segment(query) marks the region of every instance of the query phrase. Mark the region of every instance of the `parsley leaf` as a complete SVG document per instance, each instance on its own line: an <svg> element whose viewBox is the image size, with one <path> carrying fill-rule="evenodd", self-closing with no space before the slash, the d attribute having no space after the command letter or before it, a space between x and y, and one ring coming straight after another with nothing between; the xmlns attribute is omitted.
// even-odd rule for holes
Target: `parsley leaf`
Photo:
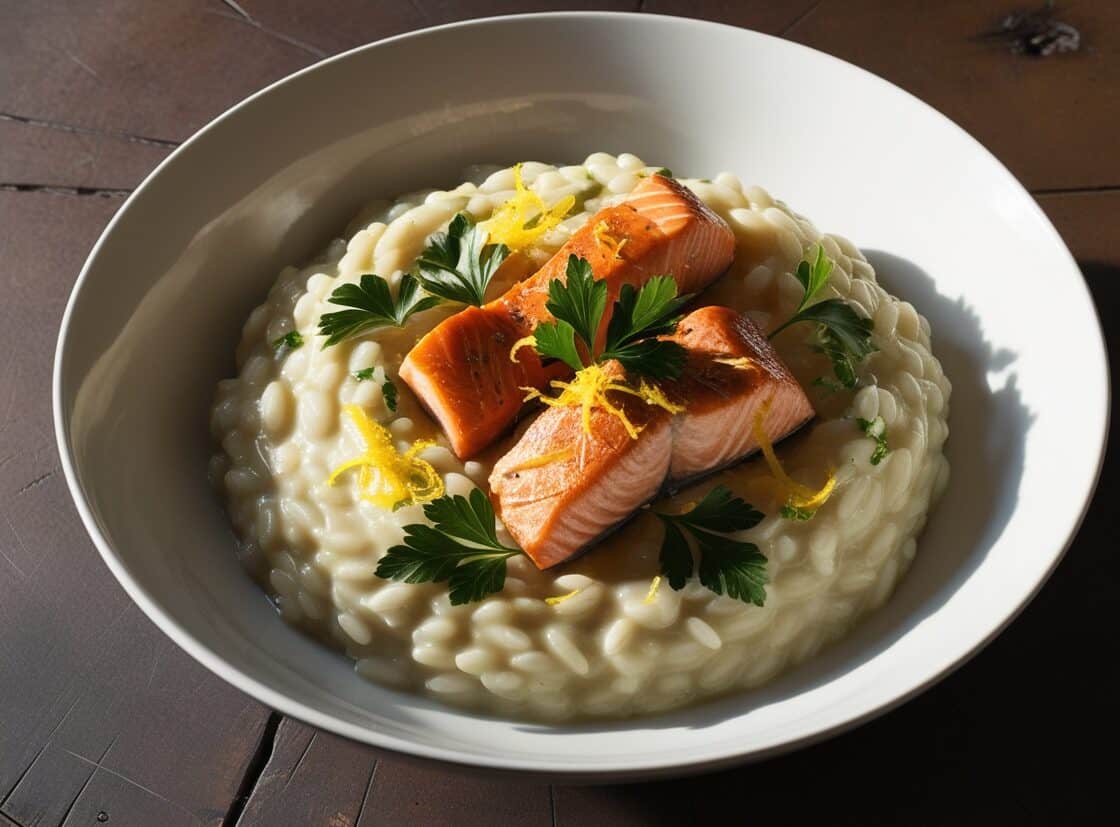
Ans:
<svg viewBox="0 0 1120 827"><path fill-rule="evenodd" d="M812 300L826 283L833 268L833 263L827 256L822 245L818 245L815 258L812 263L807 259L801 260L795 272L795 276L802 285L805 292L801 301L798 306L797 311L802 310L808 302Z"/></svg>
<svg viewBox="0 0 1120 827"><path fill-rule="evenodd" d="M479 306L484 303L487 286L510 252L504 244L486 244L487 232L477 227L466 213L459 213L451 221L447 232L435 234L416 262L417 275L424 289L434 295L452 301Z"/></svg>
<svg viewBox="0 0 1120 827"><path fill-rule="evenodd" d="M592 353L607 302L607 285L605 281L594 277L590 263L585 259L570 254L568 259L565 282L554 278L549 284L549 299L545 307L558 321L567 323L583 342L589 353Z"/></svg>
<svg viewBox="0 0 1120 827"><path fill-rule="evenodd" d="M398 392L394 383L387 376L381 387L385 403L390 412L394 412L397 410L398 400Z"/></svg>
<svg viewBox="0 0 1120 827"><path fill-rule="evenodd" d="M682 371L686 357L685 349L677 343L656 339L655 337L672 334L679 320L679 310L691 299L691 295L677 296L677 283L671 276L656 276L636 290L631 284L623 284L608 325L605 347L600 359L616 359L629 371L657 378L677 378Z"/></svg>
<svg viewBox="0 0 1120 827"><path fill-rule="evenodd" d="M304 340L300 332L293 330L271 342L271 347L279 353L294 350L303 346Z"/></svg>
<svg viewBox="0 0 1120 827"><path fill-rule="evenodd" d="M857 418L857 423L860 429L868 436L875 440L876 445L870 457L870 463L877 466L889 452L885 422L881 416L876 416L873 420L868 420L861 418Z"/></svg>
<svg viewBox="0 0 1120 827"><path fill-rule="evenodd" d="M436 525L414 524L404 527L405 536L404 545L393 546L379 562L375 573L378 577L412 583L448 581L451 605L460 605L481 600L490 594L500 592L504 586L507 559L522 553L519 549L504 546L497 540L494 511L482 490L473 489L468 498L459 495L445 496L424 505L424 514Z"/></svg>
<svg viewBox="0 0 1120 827"><path fill-rule="evenodd" d="M699 554L699 575L702 585L717 594L726 593L729 597L760 606L765 603L765 585L770 581L766 572L766 558L754 544L727 537L726 533L748 529L758 524L763 515L722 485L714 488L690 511L678 515L656 514L664 524L665 532L659 559L662 573L675 591L681 589L693 573L693 557L683 531L690 533Z"/></svg>
<svg viewBox="0 0 1120 827"><path fill-rule="evenodd" d="M608 291L606 281L595 278L588 260L569 255L565 282L555 279L549 283L549 299L545 306L557 321L538 323L533 333L540 356L562 360L576 371L586 366L579 344L591 355L591 364L616 359L630 372L657 378L677 378L683 369L686 353L679 344L655 338L673 332L679 319L678 311L692 296L678 296L676 281L670 276L653 277L638 290L628 284L622 287L607 328L604 351L596 356L594 346L606 307Z"/></svg>
<svg viewBox="0 0 1120 827"><path fill-rule="evenodd" d="M535 348L542 357L558 359L563 361L574 370L578 371L584 367L581 356L575 342L576 333L572 325L565 321L541 322L534 329Z"/></svg>
<svg viewBox="0 0 1120 827"><path fill-rule="evenodd" d="M855 366L878 348L870 341L874 325L871 319L861 317L842 299L828 299L812 304L808 304L827 283L833 264L824 253L823 245L818 245L813 262L806 259L800 262L795 274L804 289L804 294L793 316L770 333L768 338L773 339L784 329L799 322L815 323L817 327L813 349L825 355L831 362L837 379L844 388L854 388L858 383Z"/></svg>
<svg viewBox="0 0 1120 827"><path fill-rule="evenodd" d="M357 371L353 373L354 378L358 381L372 380L374 374L375 368L371 366Z"/></svg>
<svg viewBox="0 0 1120 827"><path fill-rule="evenodd" d="M411 275L404 275L399 283L397 299L393 298L387 281L382 277L367 273L361 277L359 284L344 284L333 291L328 301L351 309L324 314L319 321L319 334L328 337L323 347L329 347L350 338L380 327L403 326L411 315L441 304L441 299L435 296L426 296L421 292L419 282Z"/></svg>

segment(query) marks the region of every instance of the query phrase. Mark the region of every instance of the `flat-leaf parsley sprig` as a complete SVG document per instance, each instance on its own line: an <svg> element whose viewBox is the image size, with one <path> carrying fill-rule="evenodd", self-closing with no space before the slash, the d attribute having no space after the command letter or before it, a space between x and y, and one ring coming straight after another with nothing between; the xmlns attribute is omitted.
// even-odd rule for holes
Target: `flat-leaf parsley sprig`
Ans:
<svg viewBox="0 0 1120 827"><path fill-rule="evenodd" d="M677 343L656 338L673 332L679 319L679 310L691 299L691 295L678 296L676 281L670 276L655 276L638 289L627 283L623 286L613 308L602 351L596 352L595 344L607 304L607 285L605 280L595 278L590 263L572 254L568 259L565 282L555 279L549 283L549 297L546 308L556 320L539 323L534 330L532 343L542 357L560 359L577 371L592 365L617 359L630 373L657 378L675 378L680 375L686 356L684 348Z"/></svg>
<svg viewBox="0 0 1120 827"><path fill-rule="evenodd" d="M727 487L721 485L711 489L695 507L684 513L673 515L656 512L664 527L664 536L659 558L661 575L665 577L674 590L681 590L694 572L693 552L685 535L690 534L699 556L699 575L701 584L715 593L762 607L765 601L765 586L770 581L766 569L767 560L755 544L730 538L726 534L751 528L762 520L763 514L731 492Z"/></svg>
<svg viewBox="0 0 1120 827"><path fill-rule="evenodd" d="M358 284L348 283L336 288L329 297L328 302L350 309L324 314L320 319L318 333L328 337L323 347L329 347L377 328L403 326L413 314L434 307L443 301L438 297L423 294L418 279L407 274L401 278L396 297L392 295L388 282L378 275L364 274Z"/></svg>
<svg viewBox="0 0 1120 827"><path fill-rule="evenodd" d="M615 303L602 350L597 352L596 342L606 308L608 291L605 281L595 279L589 262L573 255L568 258L566 281L551 280L547 308L555 320L537 324L532 335L514 343L509 356L516 363L518 349L532 345L541 357L563 361L576 372L571 382L552 380L551 387L562 392L556 397L547 397L536 388L526 388L526 401L534 398L551 407L581 407L584 433L591 434L592 409L598 408L619 419L631 437L636 439L642 429L631 422L623 409L608 398L608 391L634 396L674 414L683 409L668 399L658 386L647 383L646 379L677 378L683 369L687 353L679 343L656 338L673 332L679 319L679 309L692 297L678 296L676 282L669 276L654 277L638 290L626 284ZM637 383L623 374L603 367L612 360L616 360Z"/></svg>
<svg viewBox="0 0 1120 827"><path fill-rule="evenodd" d="M505 583L507 560L524 552L504 545L496 537L495 517L491 504L481 490L474 488L467 498L459 495L445 496L424 505L424 514L435 525L413 524L404 527L405 537L404 544L391 547L378 564L375 573L378 577L412 583L448 581L450 604L460 605L481 600L502 590Z"/></svg>
<svg viewBox="0 0 1120 827"><path fill-rule="evenodd" d="M773 339L784 329L799 322L816 323L816 338L812 348L828 357L840 386L853 389L858 384L856 365L877 349L870 339L874 324L871 319L860 317L844 300L833 298L809 304L825 285L833 267L833 263L825 253L823 245L818 244L814 260L805 259L800 262L795 273L804 290L803 296L793 316L770 333L768 338Z"/></svg>
<svg viewBox="0 0 1120 827"><path fill-rule="evenodd" d="M459 213L451 221L447 232L435 234L416 262L415 272L426 292L450 301L479 306L484 303L486 290L493 277L510 253L505 244L487 244L487 231L475 224L467 213Z"/></svg>

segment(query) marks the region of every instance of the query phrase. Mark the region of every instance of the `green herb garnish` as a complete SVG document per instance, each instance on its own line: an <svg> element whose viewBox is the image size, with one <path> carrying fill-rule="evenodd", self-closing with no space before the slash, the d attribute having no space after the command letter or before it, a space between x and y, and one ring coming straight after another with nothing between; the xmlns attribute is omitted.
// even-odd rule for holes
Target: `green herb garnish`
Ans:
<svg viewBox="0 0 1120 827"><path fill-rule="evenodd" d="M450 602L454 606L482 600L487 596L501 591L504 586L507 559L522 553L519 549L504 546L496 539L495 516L489 501L480 489L473 489L468 498L458 495L442 497L423 506L425 515L435 525L415 524L404 526L405 544L391 547L378 564L375 573L378 577L412 583L448 581Z"/></svg>
<svg viewBox="0 0 1120 827"><path fill-rule="evenodd" d="M353 373L354 378L358 381L364 381L373 379L375 367L367 367Z"/></svg>
<svg viewBox="0 0 1120 827"><path fill-rule="evenodd" d="M398 391L394 383L387 376L381 387L385 403L388 409L392 412L396 412L398 403Z"/></svg>
<svg viewBox="0 0 1120 827"><path fill-rule="evenodd" d="M568 260L565 283L555 278L549 285L549 300L545 305L556 321L538 323L533 333L536 349L542 357L562 360L574 370L613 359L619 361L629 372L654 378L677 378L683 368L687 352L679 344L655 338L673 332L679 319L678 311L692 296L678 296L676 281L668 276L653 277L637 290L629 284L623 286L608 325L603 350L596 354L595 343L607 304L607 283L601 279L595 279L589 261L572 255Z"/></svg>
<svg viewBox="0 0 1120 827"><path fill-rule="evenodd" d="M876 441L876 445L870 457L870 463L877 466L889 452L885 422L881 416L876 416L873 420L868 420L861 418L857 418L857 423L862 432Z"/></svg>
<svg viewBox="0 0 1120 827"><path fill-rule="evenodd" d="M441 298L425 295L420 288L420 284L411 274L402 276L398 289L397 298L393 298L387 281L382 277L371 274L361 275L360 284L344 284L333 291L328 301L351 309L324 314L319 321L319 334L328 337L323 347L329 347L353 337L381 327L403 326L413 314L441 304Z"/></svg>
<svg viewBox="0 0 1120 827"><path fill-rule="evenodd" d="M793 316L769 334L770 340L787 327L800 322L816 323L815 339L811 347L831 360L835 377L844 388L853 388L858 384L856 365L877 349L870 339L874 324L871 319L861 317L842 299L828 299L810 304L827 282L834 264L824 252L823 245L818 245L814 261L802 260L794 273L804 290L803 296Z"/></svg>
<svg viewBox="0 0 1120 827"><path fill-rule="evenodd" d="M486 244L487 233L475 225L467 213L459 213L451 221L447 232L434 235L416 262L416 273L422 285L427 292L451 301L480 306L485 302L486 289L493 276L509 254L509 249L503 244Z"/></svg>
<svg viewBox="0 0 1120 827"><path fill-rule="evenodd" d="M810 521L815 515L815 510L807 509L788 504L781 507L779 512L781 517L788 520L797 521Z"/></svg>
<svg viewBox="0 0 1120 827"><path fill-rule="evenodd" d="M280 352L295 350L303 346L304 342L302 334L298 331L293 330L271 342L271 346L275 351Z"/></svg>
<svg viewBox="0 0 1120 827"><path fill-rule="evenodd" d="M664 526L664 537L659 559L661 573L675 591L681 589L693 574L694 562L692 551L684 533L691 534L699 556L699 575L702 585L717 594L724 594L747 603L763 606L765 601L765 587L769 580L766 570L766 559L755 544L731 539L726 533L748 529L758 524L764 516L721 484L714 488L690 511L676 515L657 513Z"/></svg>
<svg viewBox="0 0 1120 827"><path fill-rule="evenodd" d="M657 169L654 174L659 175L663 177L670 178L674 177L672 172L668 167L662 167Z"/></svg>

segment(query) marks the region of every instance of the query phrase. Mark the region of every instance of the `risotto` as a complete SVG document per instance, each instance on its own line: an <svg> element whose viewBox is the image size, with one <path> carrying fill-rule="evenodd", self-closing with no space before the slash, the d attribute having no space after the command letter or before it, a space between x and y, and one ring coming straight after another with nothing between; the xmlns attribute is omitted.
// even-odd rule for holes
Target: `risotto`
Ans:
<svg viewBox="0 0 1120 827"><path fill-rule="evenodd" d="M762 452L660 494L583 554L540 567L505 509L494 526L505 578L453 603L446 576L419 577L417 565L393 580L380 565L390 554L420 543L414 527L432 524L431 504L480 491L498 501L492 476L506 454L535 427L530 404L514 430L464 458L428 402L400 377L402 364L425 335L464 310L461 303L433 299L393 324L368 325L328 344L322 318L340 311L338 288L375 273L385 278L399 308L418 264L459 214L474 223L514 213L530 197L543 208L514 229L537 231L482 284L489 301L543 268L602 209L622 202L659 171L629 154L595 153L578 167L526 162L515 169L473 168L454 190L421 191L370 206L313 264L282 270L266 301L249 315L237 353L238 376L219 383L210 426L221 450L211 459L210 476L223 495L237 535L240 559L289 622L346 652L363 678L502 716L552 721L621 717L667 710L716 695L758 687L846 633L864 613L884 603L911 562L931 504L948 483L944 454L950 385L931 349L929 324L911 305L883 291L865 257L847 239L825 233L763 190L726 173L707 179L678 179L733 233L732 264L688 305L727 307L770 334L810 304L808 280L820 279L815 300L846 306L865 331L867 349L846 360L818 318L768 339L816 415L786 442L760 435ZM751 589L733 587L733 572L674 571L668 535L689 536L684 518L717 501L716 490L755 515L692 534L687 549L750 549ZM386 435L383 454L402 466L406 494L384 503L368 494L378 434ZM668 421L686 406L648 396L639 401ZM598 226L594 236L621 260L630 248ZM652 444L654 426L648 424L632 444ZM546 352L540 335L523 346ZM499 338L503 355L521 344ZM485 496L473 502L492 520ZM545 406L548 415L579 410ZM432 477L416 483L417 468Z"/></svg>

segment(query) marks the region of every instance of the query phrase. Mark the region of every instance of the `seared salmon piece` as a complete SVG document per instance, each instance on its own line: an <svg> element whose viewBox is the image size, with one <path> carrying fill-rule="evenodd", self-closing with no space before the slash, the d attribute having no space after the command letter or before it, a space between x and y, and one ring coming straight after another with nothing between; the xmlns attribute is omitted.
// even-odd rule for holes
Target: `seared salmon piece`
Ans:
<svg viewBox="0 0 1120 827"><path fill-rule="evenodd" d="M726 223L676 180L655 175L643 180L622 203L599 211L536 273L511 288L506 294L480 308L469 309L447 319L422 338L404 360L399 374L441 426L457 456L465 460L476 455L511 427L520 410L525 386L544 390L550 380L571 374L564 364L544 366L530 347L518 351L519 364L511 363L508 352L515 341L531 334L537 323L553 319L546 307L549 281L565 278L569 255L587 259L596 278L608 282L608 306L599 335L604 335L612 306L624 283L639 287L653 275L674 275L681 293L699 293L731 264L735 247L734 235Z"/></svg>
<svg viewBox="0 0 1120 827"><path fill-rule="evenodd" d="M805 394L764 335L750 319L724 307L703 307L684 317L672 338L689 352L681 378L659 383L666 396L685 410L675 415L632 396L615 392L609 397L634 424L645 427L634 440L617 417L596 408L592 413L591 436L584 432L580 407L550 407L538 416L515 446L495 466L489 481L495 511L524 551L542 570L570 559L611 530L624 522L667 485L672 488L732 464L760 449L752 433L755 417L767 406L761 426L774 444L810 420L814 412ZM606 368L622 379L623 372L616 362Z"/></svg>
<svg viewBox="0 0 1120 827"><path fill-rule="evenodd" d="M688 351L686 366L679 380L662 383L662 388L671 399L687 407L674 420L668 484L672 487L738 462L761 448L753 434L753 424L763 406L768 404L761 426L773 444L778 442L810 420L815 413L804 391L780 359L764 333L750 319L726 307L710 306L698 309L684 318L672 338Z"/></svg>
<svg viewBox="0 0 1120 827"><path fill-rule="evenodd" d="M639 507L656 496L668 472L671 436L670 413L629 395L607 391L611 403L621 408L634 425L643 429L634 440L618 418L596 407L591 414L591 435L584 431L580 407L549 407L538 416L512 450L497 462L489 479L491 499L508 531L540 570L568 560L632 516Z"/></svg>

